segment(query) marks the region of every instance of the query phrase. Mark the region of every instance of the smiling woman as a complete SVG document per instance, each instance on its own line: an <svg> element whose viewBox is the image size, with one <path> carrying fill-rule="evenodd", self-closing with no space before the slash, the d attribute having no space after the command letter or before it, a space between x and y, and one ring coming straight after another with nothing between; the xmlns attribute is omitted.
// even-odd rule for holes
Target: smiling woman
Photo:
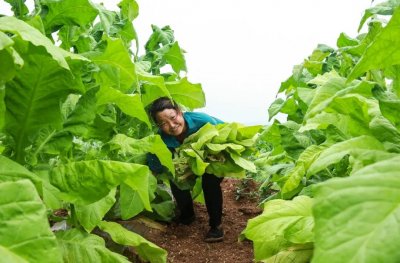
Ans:
<svg viewBox="0 0 400 263"><path fill-rule="evenodd" d="M160 128L161 137L169 149L173 152L183 143L184 139L196 132L202 127L208 123L215 125L223 122L204 113L188 112L183 113L177 103L166 97L161 97L153 102L149 111L151 116ZM204 241L207 242L218 242L223 240L224 234L221 226L222 222L222 193L220 184L223 179L211 174L205 172L202 176L202 188L209 218L209 223L210 229L206 235ZM185 225L189 225L195 220L195 216L192 197L190 189L181 189L172 181L170 181L171 189L179 210L179 214L176 218L177 222ZM149 154L148 163L151 170L156 173L160 173L160 162L154 154Z"/></svg>

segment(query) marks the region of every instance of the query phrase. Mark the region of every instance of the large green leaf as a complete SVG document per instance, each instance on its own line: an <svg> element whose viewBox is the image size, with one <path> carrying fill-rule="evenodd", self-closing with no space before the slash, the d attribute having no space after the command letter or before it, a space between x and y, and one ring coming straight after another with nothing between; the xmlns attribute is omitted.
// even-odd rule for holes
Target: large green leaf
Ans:
<svg viewBox="0 0 400 263"><path fill-rule="evenodd" d="M124 183L137 193L141 200L145 209L149 211L152 211L150 203L150 188L149 184L151 179L149 179L151 173L148 167L149 166L141 165L139 169L136 170L136 174L133 176L128 176Z"/></svg>
<svg viewBox="0 0 400 263"><path fill-rule="evenodd" d="M97 15L96 9L91 5L90 1L86 0L71 0L67 1L49 0L41 0L40 3L48 8L48 12L44 16L43 21L46 31L49 33L53 32L54 30L63 25L78 25L82 27L90 23L94 20Z"/></svg>
<svg viewBox="0 0 400 263"><path fill-rule="evenodd" d="M79 221L84 228L87 232L91 232L98 224L103 218L108 211L109 211L116 201L115 195L116 193L116 188L111 190L107 196L100 200L88 205L75 205L75 209L76 215Z"/></svg>
<svg viewBox="0 0 400 263"><path fill-rule="evenodd" d="M121 214L121 219L125 220L129 219L137 215L146 209L146 210L150 211L152 210L148 202L145 202L146 198L141 197L148 191L149 201L153 200L155 196L154 193L157 188L157 179L153 176L149 174L148 181L146 184L146 188L137 189L135 190L128 185L124 183L120 185L120 190L119 194L120 194L119 202Z"/></svg>
<svg viewBox="0 0 400 263"><path fill-rule="evenodd" d="M288 172L285 176L286 180L283 186L281 191L282 195L286 197L287 193L293 195L292 191L296 190L299 186L309 167L320 154L327 146L321 145L312 145L305 150L305 151L300 154L299 158L296 162L295 167ZM292 196L287 196L290 197Z"/></svg>
<svg viewBox="0 0 400 263"><path fill-rule="evenodd" d="M189 82L186 77L178 81L170 82L166 82L166 87L174 100L178 103L183 105L189 109L192 110L197 108L201 108L205 106L205 96L201 86L201 84L194 84Z"/></svg>
<svg viewBox="0 0 400 263"><path fill-rule="evenodd" d="M300 245L294 245L289 247L284 250L281 251L275 255L265 260L263 260L263 263L309 263L311 258L312 258L313 252L313 244L311 243L306 243L308 244Z"/></svg>
<svg viewBox="0 0 400 263"><path fill-rule="evenodd" d="M102 87L112 87L121 91L125 92L137 87L137 77L134 63L133 63L126 47L121 39L107 38L107 46L103 52L99 52L88 53L87 56L101 69L93 75Z"/></svg>
<svg viewBox="0 0 400 263"><path fill-rule="evenodd" d="M185 139L183 143L190 143L191 148L195 150L201 150L204 146L205 144L209 142L214 138L219 135L219 132L213 124L207 123L199 129L196 133L192 134Z"/></svg>
<svg viewBox="0 0 400 263"><path fill-rule="evenodd" d="M338 162L347 155L349 155L353 158L350 160L353 166L353 172L365 166L380 160L388 159L394 155L385 151L383 144L374 138L369 136L362 136L353 138L346 141L334 144L320 153L319 157L310 165L306 176L310 176L326 168L330 165Z"/></svg>
<svg viewBox="0 0 400 263"><path fill-rule="evenodd" d="M169 44L173 42L174 40L173 30L168 26L166 26L162 28L161 29L154 25L151 26L153 32L149 39L145 45L145 50L148 52L157 50L160 46L161 44L164 46Z"/></svg>
<svg viewBox="0 0 400 263"><path fill-rule="evenodd" d="M97 103L100 107L100 105L104 105L108 103L115 103L121 110L121 111L130 116L138 119L146 123L150 128L151 126L148 116L140 99L140 95L136 94L125 94L121 92L116 89L109 87L103 86L97 94Z"/></svg>
<svg viewBox="0 0 400 263"><path fill-rule="evenodd" d="M107 196L112 189L124 182L130 186L133 190L141 189L145 189L146 193L142 195L143 201L148 203L147 185L149 170L147 166L135 164L112 161L93 160L89 161L73 162L59 166L53 169L50 174L51 183L60 189L62 197L66 200L75 204L86 205L97 201Z"/></svg>
<svg viewBox="0 0 400 263"><path fill-rule="evenodd" d="M75 87L71 85L72 79L72 74L61 66L41 48L29 44L27 50L22 55L25 63L23 67L12 81L7 82L5 100L7 110L5 128L13 137L15 141L16 160L23 164L25 155L24 148L31 144L28 137L34 137L41 129L46 128L60 129L62 124L62 118L60 109L60 105L67 96Z"/></svg>
<svg viewBox="0 0 400 263"><path fill-rule="evenodd" d="M108 143L112 146L110 148L113 150L118 150L119 153L123 155L129 155L144 154L149 152L155 154L160 161L163 166L167 167L172 174L176 172L172 161L172 154L166 146L159 135L151 135L141 139L135 139L127 136L123 134L118 134Z"/></svg>
<svg viewBox="0 0 400 263"><path fill-rule="evenodd" d="M100 229L106 232L110 235L114 242L124 245L129 246L133 246L138 255L144 260L153 263L161 263L166 262L167 258L167 252L163 249L148 241L139 235L124 228L120 225L114 222L110 222L102 221L99 225Z"/></svg>
<svg viewBox="0 0 400 263"><path fill-rule="evenodd" d="M377 98L379 101L379 105L382 115L386 118L399 130L400 130L400 111L398 110L400 107L400 99L397 99L399 98L393 96L393 93L389 92L384 93L383 91L378 91Z"/></svg>
<svg viewBox="0 0 400 263"><path fill-rule="evenodd" d="M193 173L199 176L203 175L205 173L207 166L208 168L209 163L205 162L200 154L202 152L199 152L189 148L190 149L185 149L181 151L182 154L187 157L190 157L189 162L190 168Z"/></svg>
<svg viewBox="0 0 400 263"><path fill-rule="evenodd" d="M165 58L167 62L171 65L173 69L178 75L180 71L187 71L185 58L184 57L184 52L179 45L177 41L170 46L168 50L164 55Z"/></svg>
<svg viewBox="0 0 400 263"><path fill-rule="evenodd" d="M365 52L361 58L353 69L348 77L349 81L359 76L363 73L369 70L376 69L384 69L392 65L400 64L400 52L398 47L400 46L400 32L398 29L400 25L400 8L397 8L390 20L388 24L367 48Z"/></svg>
<svg viewBox="0 0 400 263"><path fill-rule="evenodd" d="M81 262L96 263L106 263L110 262L121 263L127 263L131 261L119 254L113 252L109 250L105 247L105 243L104 239L98 236L91 234L86 233L77 229L71 229L66 231L60 231L56 232L56 236L60 247L62 251L63 257L64 262L69 263Z"/></svg>
<svg viewBox="0 0 400 263"><path fill-rule="evenodd" d="M320 77L314 79L309 83L320 85L317 89L315 93L314 97L309 107L305 117L306 119L314 116L322 111L326 108L336 99L344 96L348 94L358 94L371 97L372 93L371 91L374 86L374 83L355 81L347 85L345 78L340 77L333 71L326 74Z"/></svg>
<svg viewBox="0 0 400 263"><path fill-rule="evenodd" d="M207 123L196 132L187 137L182 144L177 150L173 160L177 168L176 171L178 175L176 179L184 179L188 177L190 181L190 172L200 176L206 172L218 176L237 177L241 178L245 175L245 170L255 173L256 169L255 165L250 161L244 158L254 150L252 148L255 142L255 136L261 126L244 126L238 123L226 123L214 125Z"/></svg>
<svg viewBox="0 0 400 263"><path fill-rule="evenodd" d="M1 254L0 262L3 263L7 263L11 262L16 263L30 263L22 257L16 254L4 247L3 248L0 244L0 256Z"/></svg>
<svg viewBox="0 0 400 263"><path fill-rule="evenodd" d="M81 136L85 137L87 134L89 129L89 125L92 124L96 116L97 105L96 104L96 94L98 90L97 88L92 88L79 98L78 102L73 106L67 102L73 101L77 99L77 95L73 94L69 96L66 103L64 103L64 112L66 111L67 105L73 107L73 108L66 118L63 124L64 131L68 131L77 136Z"/></svg>
<svg viewBox="0 0 400 263"><path fill-rule="evenodd" d="M358 118L354 118L348 115L335 112L326 112L324 111L307 120L305 124L301 127L299 131L302 132L312 130L325 130L331 126L335 126L342 134L349 137L365 135L372 135L372 133L368 126L369 117L364 115L364 111L360 111L360 108L355 105L353 105L357 107L348 107L348 111L353 113L352 115L367 117L367 120Z"/></svg>
<svg viewBox="0 0 400 263"><path fill-rule="evenodd" d="M400 243L400 227L398 223L400 216L400 197L399 193L400 183L400 173L398 168L400 160L399 155L397 157L376 163L360 170L352 176L347 178L336 178L315 186L315 192L316 201L313 210L315 218L315 251L313 262L334 262L398 262L400 258L400 252L398 248Z"/></svg>
<svg viewBox="0 0 400 263"><path fill-rule="evenodd" d="M0 17L0 30L5 32L9 32L18 35L22 39L31 43L36 46L41 46L45 48L48 53L52 56L54 60L58 62L59 65L67 69L68 69L68 65L60 48L56 47L52 42L39 31L33 27L22 21L13 17L8 17Z"/></svg>
<svg viewBox="0 0 400 263"><path fill-rule="evenodd" d="M375 15L392 15L395 8L400 4L398 0L390 0L377 4L377 5L370 8L366 9L358 27L358 31L360 31L365 22L371 17Z"/></svg>
<svg viewBox="0 0 400 263"><path fill-rule="evenodd" d="M121 184L120 189L120 196L119 200L121 219L126 220L127 220L137 215L142 212L145 208L143 203L138 193L134 190L125 184Z"/></svg>
<svg viewBox="0 0 400 263"><path fill-rule="evenodd" d="M120 7L122 16L130 21L134 20L139 14L139 7L137 2L135 1L137 0L123 0L117 5Z"/></svg>
<svg viewBox="0 0 400 263"><path fill-rule="evenodd" d="M46 209L35 189L32 183L26 179L18 181L0 182L0 191L2 194L0 201L0 247L8 251L7 255L13 254L24 259L29 262L62 262L59 249L54 235L51 231L47 218ZM3 257L0 261L4 262Z"/></svg>
<svg viewBox="0 0 400 263"><path fill-rule="evenodd" d="M165 81L163 77L157 75L153 75L147 72L149 69L150 65L146 64L146 61L135 62L136 72L139 80L142 84L141 93L141 98L144 105L147 106L155 100L160 97L171 97L171 96L165 85Z"/></svg>
<svg viewBox="0 0 400 263"><path fill-rule="evenodd" d="M274 200L270 201L265 204L263 214L254 218L249 220L246 228L242 233L242 238L250 239L254 244L254 252L256 260L265 260L279 253L299 244L305 244L313 242L313 232L314 220L311 211L313 200L306 196L298 196L291 201L279 200Z"/></svg>
<svg viewBox="0 0 400 263"><path fill-rule="evenodd" d="M112 11L106 9L103 4L96 4L92 3L92 5L96 10L98 13L102 27L102 28L107 35L110 35L111 31L117 15L116 12Z"/></svg>
<svg viewBox="0 0 400 263"><path fill-rule="evenodd" d="M42 186L42 180L37 176L33 173L28 170L24 167L17 163L4 156L0 155L0 182L17 181L23 179L28 179L34 184L39 195L42 195L43 191Z"/></svg>
<svg viewBox="0 0 400 263"><path fill-rule="evenodd" d="M256 173L256 168L253 162L245 159L246 158L242 158L239 154L235 153L230 153L230 157L231 157L235 164L244 169L253 173Z"/></svg>

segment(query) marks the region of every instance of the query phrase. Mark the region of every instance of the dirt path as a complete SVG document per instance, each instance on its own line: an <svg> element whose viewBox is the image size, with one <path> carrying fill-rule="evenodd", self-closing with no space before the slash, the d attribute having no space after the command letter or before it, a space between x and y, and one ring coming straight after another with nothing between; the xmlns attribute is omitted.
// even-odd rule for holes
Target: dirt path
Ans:
<svg viewBox="0 0 400 263"><path fill-rule="evenodd" d="M200 204L195 204L196 221L189 226L181 225L168 225L165 232L159 232L156 235L152 234L146 238L168 251L168 262L181 263L203 263L207 262L218 263L227 263L238 262L240 263L253 262L253 252L252 243L249 241L238 242L239 235L246 226L247 220L254 217L262 211L256 207L256 201L246 198L242 198L237 201L235 199L235 189L239 181L231 179L225 179L222 183L223 194L224 198L223 219L223 227L225 234L225 238L223 242L217 243L205 243L203 240L205 234L208 229L208 218L205 206Z"/></svg>

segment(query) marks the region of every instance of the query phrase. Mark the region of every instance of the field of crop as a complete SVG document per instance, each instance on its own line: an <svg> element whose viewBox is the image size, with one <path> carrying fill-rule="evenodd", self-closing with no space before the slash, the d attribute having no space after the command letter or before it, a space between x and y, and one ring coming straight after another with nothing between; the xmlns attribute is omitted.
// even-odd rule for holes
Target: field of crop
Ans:
<svg viewBox="0 0 400 263"><path fill-rule="evenodd" d="M139 7L135 0L121 0L118 11L111 11L88 0L36 0L34 10L29 10L22 0L5 0L11 5L14 16L0 16L0 262L173 262L185 262L177 248L185 235L164 234L150 241L121 222L145 218L148 227L167 228L174 215L174 204L168 185L169 179L184 188L192 189L199 203L196 209L203 211L200 177L206 172L225 178L224 193L229 198L246 196L246 202L238 203L228 200L231 223L223 249L228 249L232 243L232 259L242 260L251 250L245 246L251 244L253 252L249 262L311 262L316 263L371 262L400 263L400 1L390 0L366 9L359 25L367 31L356 36L339 35L336 48L320 44L277 89L281 96L272 103L268 110L270 122L256 126L245 126L238 123L206 125L187 139L173 155L164 143L147 113L150 103L160 97L171 97L187 111L205 107L205 95L200 84L188 80L184 51L175 39L173 30L168 26L162 27L152 26L153 33L145 44L145 54L138 54L138 37L132 23L139 14ZM147 165L148 154L156 156L165 170L162 176L154 176ZM202 243L201 238L181 249L206 253L195 243ZM240 210L242 218L235 223L231 213ZM287 116L286 121L281 122L273 118L278 114ZM168 255L167 244L176 244ZM233 187L229 180L241 181ZM243 220L248 222L236 233ZM193 238L198 238L198 233L190 232Z"/></svg>

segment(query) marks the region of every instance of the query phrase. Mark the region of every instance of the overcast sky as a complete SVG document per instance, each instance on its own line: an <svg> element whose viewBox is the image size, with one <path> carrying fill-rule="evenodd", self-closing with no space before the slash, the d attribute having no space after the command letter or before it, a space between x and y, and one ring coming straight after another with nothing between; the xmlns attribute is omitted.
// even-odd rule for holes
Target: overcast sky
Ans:
<svg viewBox="0 0 400 263"><path fill-rule="evenodd" d="M340 33L344 32L351 36L356 36L359 23L365 9L371 6L371 0L360 0L354 1L342 0L233 0L139 0L140 14L134 24L143 47L151 31L150 25L154 24L160 27L169 25L174 29L176 39L186 51L186 56L189 81L202 83L205 92L207 104L203 111L226 121L236 121L248 124L266 124L268 117L267 109L274 100L281 83L291 75L292 67L302 62L320 42L335 47L336 40Z"/></svg>
<svg viewBox="0 0 400 263"><path fill-rule="evenodd" d="M140 54L143 54L143 47L151 32L151 23L161 27L169 24L175 32L176 39L185 50L188 70L187 74L189 81L202 84L206 96L207 106L200 110L226 121L235 121L247 124L267 124L269 106L274 100L281 83L291 75L292 67L302 62L320 42L334 47L338 36L342 31L354 38L357 34L357 29L364 10L371 6L371 0L253 0L138 0L141 15L133 22L139 37L141 49ZM109 9L114 9L119 1L109 0L103 2ZM7 4L0 0L1 7Z"/></svg>

